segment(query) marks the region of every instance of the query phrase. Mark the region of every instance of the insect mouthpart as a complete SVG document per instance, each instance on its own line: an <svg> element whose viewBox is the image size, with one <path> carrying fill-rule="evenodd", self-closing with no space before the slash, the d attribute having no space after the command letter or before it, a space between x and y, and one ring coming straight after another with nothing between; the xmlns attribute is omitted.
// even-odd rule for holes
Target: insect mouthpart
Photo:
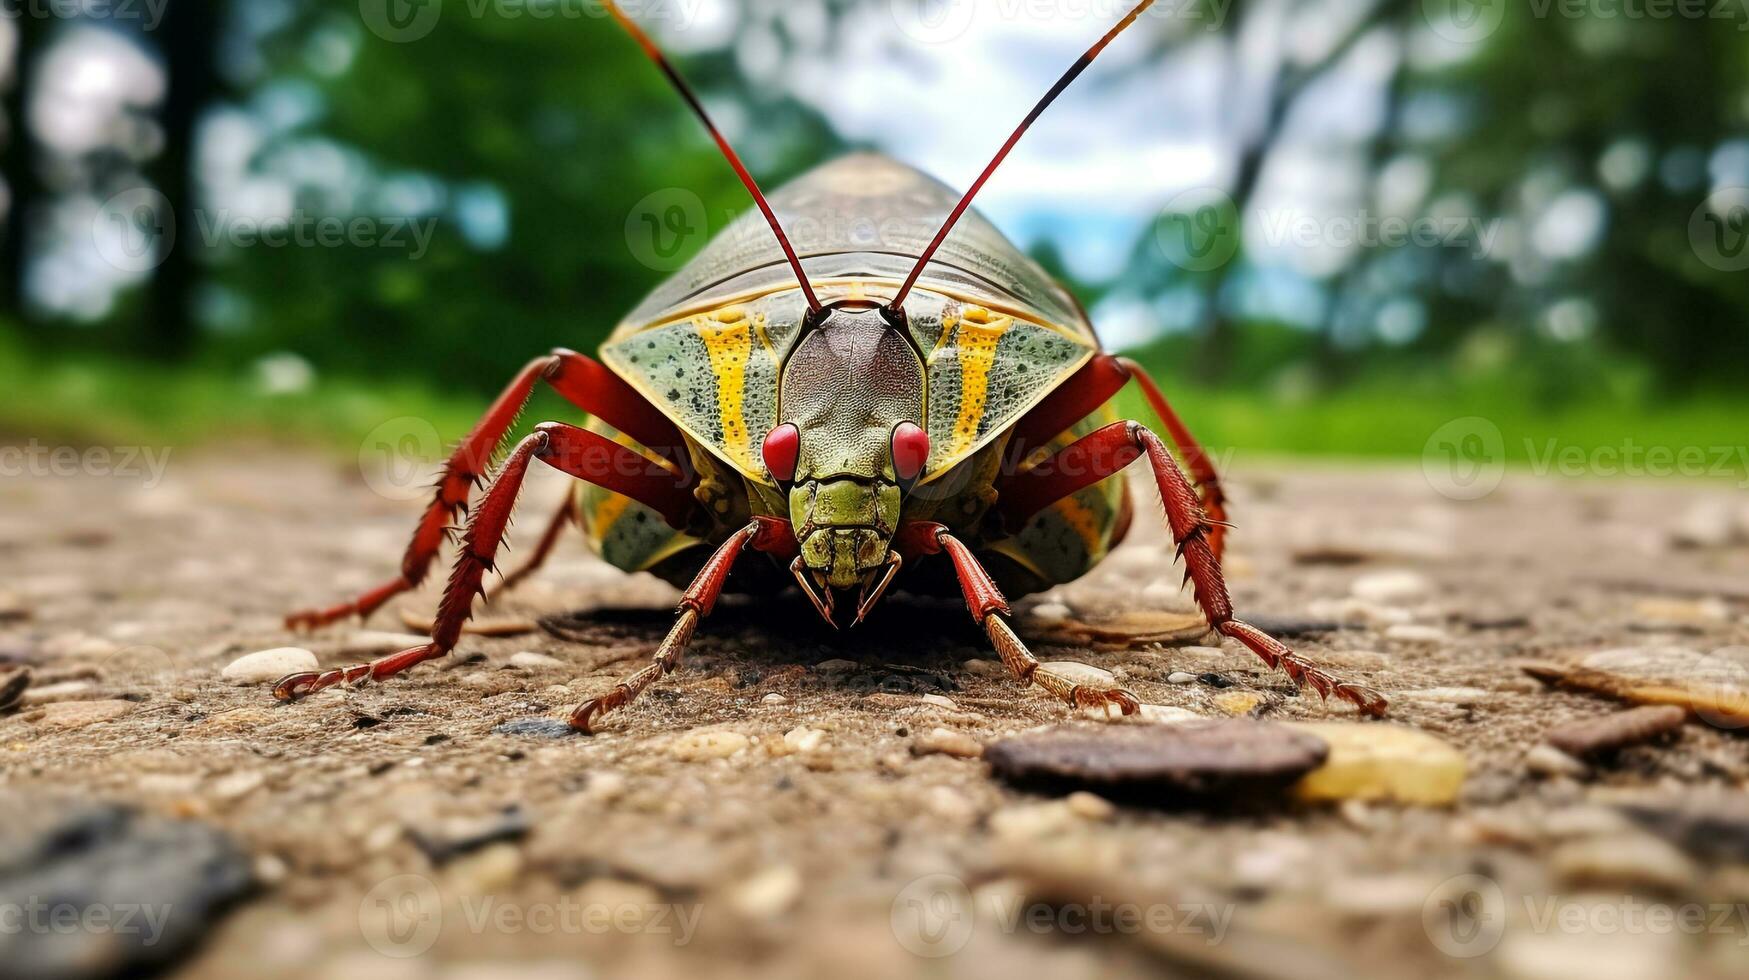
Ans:
<svg viewBox="0 0 1749 980"><path fill-rule="evenodd" d="M839 590L831 585L826 571L808 568L799 555L790 566L792 574L805 594L825 621L837 629L835 595ZM853 627L860 624L883 595L903 565L902 556L896 551L888 551L883 564L863 574Z"/></svg>

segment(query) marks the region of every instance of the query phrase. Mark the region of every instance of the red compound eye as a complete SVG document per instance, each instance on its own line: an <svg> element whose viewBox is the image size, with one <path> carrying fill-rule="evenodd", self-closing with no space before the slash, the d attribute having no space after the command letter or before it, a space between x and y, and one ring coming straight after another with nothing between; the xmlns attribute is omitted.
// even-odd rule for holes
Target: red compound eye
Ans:
<svg viewBox="0 0 1749 980"><path fill-rule="evenodd" d="M762 453L764 462L771 476L779 482L786 483L794 479L799 453L799 429L794 423L785 423L773 428L764 440Z"/></svg>
<svg viewBox="0 0 1749 980"><path fill-rule="evenodd" d="M896 427L892 436L892 447L894 468L899 479L908 482L916 479L921 473L930 452L930 443L927 433L915 423L903 422Z"/></svg>

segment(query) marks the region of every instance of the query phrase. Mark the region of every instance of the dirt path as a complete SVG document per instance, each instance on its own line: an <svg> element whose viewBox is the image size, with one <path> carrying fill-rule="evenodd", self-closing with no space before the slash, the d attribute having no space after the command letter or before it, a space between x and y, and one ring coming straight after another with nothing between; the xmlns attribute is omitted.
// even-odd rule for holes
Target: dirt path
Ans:
<svg viewBox="0 0 1749 980"><path fill-rule="evenodd" d="M307 458L189 456L176 458L160 486L83 477L0 481L0 673L27 664L35 678L24 705L0 716L0 785L46 826L73 801L108 800L221 828L241 845L260 885L227 914L198 923L205 942L181 961L186 975L555 976L1108 976L1120 971L1278 975L1742 976L1749 952L1749 809L1732 795L1698 837L1678 817L1684 806L1749 779L1749 739L1706 723L1563 775L1558 757L1525 758L1550 725L1619 710L1615 703L1532 681L1518 664L1579 651L1672 645L1707 653L1749 644L1749 517L1741 492L1705 485L1508 481L1484 499L1460 503L1433 492L1419 468L1238 472L1232 586L1240 611L1273 622L1351 620L1351 626L1295 639L1301 651L1393 696L1393 718L1460 749L1469 772L1452 806L1278 802L1246 813L1166 812L1020 794L956 751L1050 723L1102 724L1013 687L953 602L898 602L856 634L828 636L793 596L764 607L729 601L702 631L685 668L593 738L566 737L545 723L637 664L664 631L673 590L648 578L622 578L568 539L548 571L491 616L567 616L551 630L467 639L457 659L396 682L275 706L262 685L232 686L219 672L244 653L297 643L333 665L390 642L350 626L299 639L279 628L278 615L391 575L418 503L386 500L343 469ZM1352 721L1349 711L1302 696L1243 651L1201 645L1063 646L1062 620L1110 624L1141 609L1188 610L1167 545L1144 505L1132 540L1084 582L1023 604L1022 630L1045 660L1080 659L1118 674L1148 702L1201 715ZM526 545L561 486L544 477L529 488L517 537ZM1439 917L1482 882L1481 945ZM1505 898L1503 933L1491 929L1490 886ZM394 605L366 628L405 633ZM1683 927L1690 906L1708 916L1705 929ZM398 606L428 611L430 588Z"/></svg>

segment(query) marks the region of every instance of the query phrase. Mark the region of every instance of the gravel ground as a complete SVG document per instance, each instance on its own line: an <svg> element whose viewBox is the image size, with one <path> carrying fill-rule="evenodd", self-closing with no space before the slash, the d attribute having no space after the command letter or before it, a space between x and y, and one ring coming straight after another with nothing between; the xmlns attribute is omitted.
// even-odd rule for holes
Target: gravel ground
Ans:
<svg viewBox="0 0 1749 980"><path fill-rule="evenodd" d="M1044 660L1078 659L1116 674L1152 706L1145 720L1107 723L1014 688L955 602L900 598L855 633L829 636L799 598L727 599L701 631L685 667L587 739L551 722L637 665L665 631L675 591L647 577L622 577L567 539L547 571L486 614L510 635L468 637L453 660L380 686L329 692L289 707L220 672L251 651L298 645L332 666L387 648L435 603L435 585L357 623L299 638L278 626L280 614L368 586L392 573L419 503L375 495L350 467L259 452L177 456L161 484L98 478L7 478L0 491L0 693L31 680L0 724L0 975L23 973L21 950L75 975L122 970L166 953L183 976L782 977L1210 975L1743 976L1749 968L1749 744L1717 710L1582 761L1541 744L1551 728L1621 712L1619 701L1536 680L1522 668L1615 648L1679 648L1730 665L1749 641L1749 510L1740 491L1714 484L1547 481L1515 476L1481 499L1462 503L1433 492L1419 467L1251 469L1232 474L1237 524L1228 573L1240 614L1295 630L1301 651L1393 698L1389 722L1361 724L1347 707L1301 695L1244 651L1181 628L1188 605L1167 543L1144 505L1131 540L1086 580L1020 605L1020 628ZM1042 726L1168 729L1183 715L1326 723L1332 763L1373 749L1397 753L1325 787L1151 806L1020 792L994 778L981 748ZM130 887L183 913L154 951L89 925L66 945L47 927L7 930L6 907L49 873L97 883L114 861L150 868ZM516 537L526 548L563 486L545 473L531 480ZM99 801L114 841L71 833ZM138 853L176 856L194 838L207 859L143 862Z"/></svg>

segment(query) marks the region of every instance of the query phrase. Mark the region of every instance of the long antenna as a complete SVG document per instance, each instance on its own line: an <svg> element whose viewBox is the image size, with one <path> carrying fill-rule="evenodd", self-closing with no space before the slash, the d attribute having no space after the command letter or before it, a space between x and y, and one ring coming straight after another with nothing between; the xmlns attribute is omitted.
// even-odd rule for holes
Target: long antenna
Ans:
<svg viewBox="0 0 1749 980"><path fill-rule="evenodd" d="M735 151L714 123L693 91L647 34L621 10L615 0L604 0L606 8L616 21L637 43L662 72L703 124L765 217L797 279L812 312L820 312L821 304L814 292L799 258L760 188Z"/></svg>
<svg viewBox="0 0 1749 980"><path fill-rule="evenodd" d="M987 180L1000 165L1030 126L1059 95L1089 66L1108 44L1133 23L1155 0L1143 0L1081 56L1049 90L1018 126L958 203L923 253L887 308L895 312L902 309L903 302L925 268Z"/></svg>

